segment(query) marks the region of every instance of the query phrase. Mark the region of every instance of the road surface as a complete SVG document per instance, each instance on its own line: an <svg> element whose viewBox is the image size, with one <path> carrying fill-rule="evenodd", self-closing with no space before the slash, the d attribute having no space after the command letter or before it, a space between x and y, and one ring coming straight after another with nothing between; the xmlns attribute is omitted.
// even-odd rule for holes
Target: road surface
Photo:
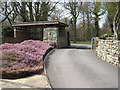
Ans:
<svg viewBox="0 0 120 90"><path fill-rule="evenodd" d="M86 45L82 45L76 46L78 45L73 45L72 47L67 49L68 48L62 49L55 49L55 52L50 55L47 59L48 59L47 64L47 73L50 81L53 88L118 88L118 70L117 66L114 66L99 59L91 49L87 49L91 46ZM75 48L76 47L78 48Z"/></svg>

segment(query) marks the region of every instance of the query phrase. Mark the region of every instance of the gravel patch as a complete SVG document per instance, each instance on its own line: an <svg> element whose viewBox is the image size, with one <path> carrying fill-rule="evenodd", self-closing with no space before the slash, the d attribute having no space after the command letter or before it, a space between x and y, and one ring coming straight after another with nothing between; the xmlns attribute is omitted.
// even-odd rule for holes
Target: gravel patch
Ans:
<svg viewBox="0 0 120 90"><path fill-rule="evenodd" d="M33 76L24 78L11 80L9 79L0 79L0 85L1 87L0 88L50 88L50 86L48 82L47 77L44 75L35 75Z"/></svg>

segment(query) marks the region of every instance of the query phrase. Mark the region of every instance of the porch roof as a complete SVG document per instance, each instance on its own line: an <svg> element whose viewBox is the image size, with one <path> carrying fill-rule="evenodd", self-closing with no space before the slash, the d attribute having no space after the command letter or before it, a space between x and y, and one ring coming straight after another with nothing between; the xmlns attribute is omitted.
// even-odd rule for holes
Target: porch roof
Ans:
<svg viewBox="0 0 120 90"><path fill-rule="evenodd" d="M15 27L44 27L42 28L51 27L67 27L68 25L64 23L57 21L41 21L39 22L31 22L17 23L13 23L12 26Z"/></svg>

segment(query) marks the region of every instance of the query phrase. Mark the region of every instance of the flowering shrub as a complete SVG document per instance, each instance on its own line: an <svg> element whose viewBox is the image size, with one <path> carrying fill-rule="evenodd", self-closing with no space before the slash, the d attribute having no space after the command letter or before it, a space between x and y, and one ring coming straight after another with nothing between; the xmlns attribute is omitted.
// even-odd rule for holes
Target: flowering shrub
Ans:
<svg viewBox="0 0 120 90"><path fill-rule="evenodd" d="M42 66L43 68L43 55L45 55L47 50L51 48L52 48L52 47L48 45L48 44L38 40L25 40L25 41L20 43L12 44L7 43L0 45L0 48L2 52L1 51L2 55L2 59L1 57L2 63L2 71L3 77L7 77L6 76L5 74L16 73L18 74L22 72L22 74L24 70L26 73L34 71L33 69L39 70L39 68L40 70Z"/></svg>
<svg viewBox="0 0 120 90"><path fill-rule="evenodd" d="M56 46L56 42L54 41L52 41L48 44L51 46L55 47Z"/></svg>
<svg viewBox="0 0 120 90"><path fill-rule="evenodd" d="M2 61L2 70L4 70L8 69L8 70L11 69L16 69L14 70L18 69L22 69L20 68L25 66L23 65L21 65L18 67L15 68L16 64L18 66L18 64L22 62L24 59L24 57L19 54L11 52L4 52L0 53L2 54L2 59L1 57ZM9 68L9 67L10 67L11 68Z"/></svg>

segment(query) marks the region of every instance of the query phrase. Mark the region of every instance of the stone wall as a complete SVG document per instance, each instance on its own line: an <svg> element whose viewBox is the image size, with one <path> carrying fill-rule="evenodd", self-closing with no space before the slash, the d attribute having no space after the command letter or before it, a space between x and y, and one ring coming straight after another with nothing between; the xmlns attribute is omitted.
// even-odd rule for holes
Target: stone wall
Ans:
<svg viewBox="0 0 120 90"><path fill-rule="evenodd" d="M65 28L58 28L57 33L58 37L57 38L57 48L66 47L68 46L67 38L67 34L65 30Z"/></svg>
<svg viewBox="0 0 120 90"><path fill-rule="evenodd" d="M44 35L43 33L44 37L43 35L43 41L47 43L51 43L49 42L53 41L57 43L57 33L58 28L44 28ZM54 36L55 34L56 36L56 37Z"/></svg>
<svg viewBox="0 0 120 90"><path fill-rule="evenodd" d="M98 40L93 40L97 42L93 44L97 44L92 46L96 46L95 50L98 57L105 61L115 65L118 65L119 63L119 58L118 57L120 53L119 50L120 52L119 46L120 48L120 41L114 40L106 40L95 38Z"/></svg>

